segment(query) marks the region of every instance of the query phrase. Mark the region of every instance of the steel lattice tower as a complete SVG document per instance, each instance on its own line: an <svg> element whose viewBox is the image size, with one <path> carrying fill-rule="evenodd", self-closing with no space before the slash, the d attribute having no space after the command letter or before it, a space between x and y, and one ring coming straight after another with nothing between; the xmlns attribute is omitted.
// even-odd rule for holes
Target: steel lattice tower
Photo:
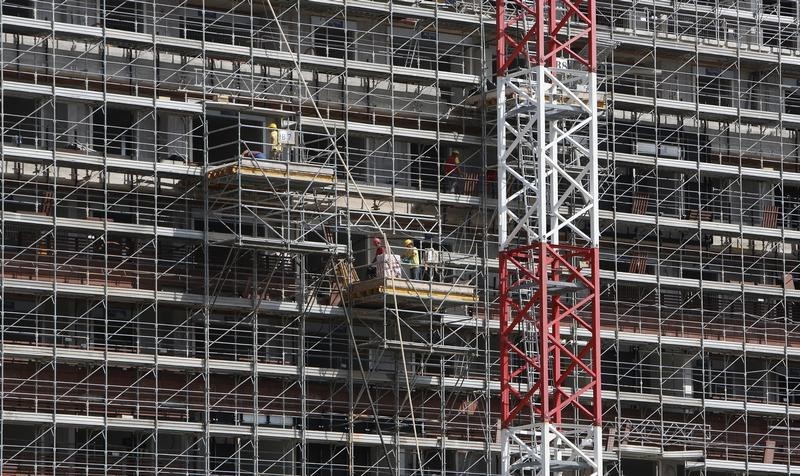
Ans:
<svg viewBox="0 0 800 476"><path fill-rule="evenodd" d="M509 474L532 469L537 474L588 469L594 474L602 474L600 373L598 172L595 2L558 0L497 1L497 89L500 273L500 328L502 423L502 473Z"/></svg>

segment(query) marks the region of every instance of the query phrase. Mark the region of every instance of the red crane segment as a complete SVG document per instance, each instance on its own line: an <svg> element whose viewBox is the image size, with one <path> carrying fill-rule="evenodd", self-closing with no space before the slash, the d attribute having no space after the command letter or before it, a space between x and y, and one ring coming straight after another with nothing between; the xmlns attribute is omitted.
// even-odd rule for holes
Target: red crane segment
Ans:
<svg viewBox="0 0 800 476"><path fill-rule="evenodd" d="M599 278L596 248L538 243L500 252L500 348L502 427L509 427L519 423L528 410L536 413L532 417L557 424L563 422L562 413L570 407L597 426L601 423L600 374L599 305ZM576 327L580 334L591 336L576 351L565 346L561 339L561 326ZM531 356L525 341L530 334L525 328L526 323L536 329L538 355ZM579 297L568 303L561 299L560 291L565 290L581 290ZM532 290L530 294L520 300L518 290ZM524 385L522 379L534 374L535 380ZM576 390L572 390L575 378L581 383ZM580 397L589 398L590 404L582 403Z"/></svg>
<svg viewBox="0 0 800 476"><path fill-rule="evenodd" d="M531 65L542 64L549 67L556 67L557 58L570 58L575 60L590 72L596 71L596 13L595 0L578 0L574 2L566 0L497 0L496 5L497 51L497 76L505 75L516 59L521 58ZM576 43L583 47L579 52L573 49Z"/></svg>

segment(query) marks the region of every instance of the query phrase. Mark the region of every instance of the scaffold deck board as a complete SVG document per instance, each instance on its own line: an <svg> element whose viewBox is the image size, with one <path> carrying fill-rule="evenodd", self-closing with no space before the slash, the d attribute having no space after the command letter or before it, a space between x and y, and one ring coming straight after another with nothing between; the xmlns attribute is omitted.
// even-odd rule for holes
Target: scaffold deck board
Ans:
<svg viewBox="0 0 800 476"><path fill-rule="evenodd" d="M348 298L350 303L357 306L370 307L394 306L396 300L398 307L406 309L425 309L432 303L440 307L474 304L478 301L474 286L461 284L432 282L399 278L376 278L370 280L358 282L351 285L348 291Z"/></svg>
<svg viewBox="0 0 800 476"><path fill-rule="evenodd" d="M333 167L314 164L267 160L241 159L240 161L220 165L210 168L207 173L208 180L221 180L234 178L240 176L258 180L289 180L307 183L332 184L336 181Z"/></svg>

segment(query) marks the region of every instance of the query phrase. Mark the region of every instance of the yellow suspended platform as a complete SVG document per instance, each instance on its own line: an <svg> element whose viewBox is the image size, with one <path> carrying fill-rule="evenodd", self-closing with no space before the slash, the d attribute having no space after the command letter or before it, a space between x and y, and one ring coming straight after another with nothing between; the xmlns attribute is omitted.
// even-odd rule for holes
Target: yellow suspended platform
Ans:
<svg viewBox="0 0 800 476"><path fill-rule="evenodd" d="M478 302L475 286L470 285L412 280L404 278L390 278L386 277L356 282L349 286L347 294L347 300L351 305L359 307L394 307L396 301L399 309L427 309L431 307L443 308L464 305L472 305Z"/></svg>
<svg viewBox="0 0 800 476"><path fill-rule="evenodd" d="M207 173L208 180L217 181L240 179L250 182L265 180L277 182L293 182L309 184L331 185L336 182L334 167L310 163L300 163L262 159L243 158L238 161L220 165L210 168Z"/></svg>

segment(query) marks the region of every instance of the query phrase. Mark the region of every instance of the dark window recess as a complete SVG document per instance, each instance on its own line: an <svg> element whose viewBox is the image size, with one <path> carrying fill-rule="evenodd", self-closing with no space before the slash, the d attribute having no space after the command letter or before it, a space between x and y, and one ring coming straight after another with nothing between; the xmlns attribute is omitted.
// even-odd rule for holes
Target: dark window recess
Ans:
<svg viewBox="0 0 800 476"><path fill-rule="evenodd" d="M788 378L788 393L787 397L790 404L796 404L800 403L800 369L790 368Z"/></svg>
<svg viewBox="0 0 800 476"><path fill-rule="evenodd" d="M732 80L713 76L706 76L704 75L699 77L698 100L702 104L730 107L732 102Z"/></svg>
<svg viewBox="0 0 800 476"><path fill-rule="evenodd" d="M112 220L116 222L123 223L136 223L135 217L136 219L135 213L128 212L122 211L118 211L106 210L106 216L108 220Z"/></svg>
<svg viewBox="0 0 800 476"><path fill-rule="evenodd" d="M641 387L643 378L638 347L635 347L626 352L618 352L619 364L619 379L620 389L624 391L635 391Z"/></svg>
<svg viewBox="0 0 800 476"><path fill-rule="evenodd" d="M777 14L789 16L794 16L797 11L797 0L762 0L764 12L768 14Z"/></svg>
<svg viewBox="0 0 800 476"><path fill-rule="evenodd" d="M346 154L349 158L349 173L347 168L340 160L335 160L338 173L343 175L352 174L356 180L365 180L367 175L365 158L366 140L364 137L359 137L351 135L348 140L343 136L339 136L335 141L335 147L339 150L342 155ZM301 136L302 146L306 155L306 160L310 162L324 162L329 160L334 144L329 136L307 132L304 131Z"/></svg>
<svg viewBox="0 0 800 476"><path fill-rule="evenodd" d="M134 129L133 131L134 120L133 113L125 110L115 110L111 109L107 119L103 109L97 109L93 115L93 119L92 148L97 152L112 155L131 157L135 155L134 142Z"/></svg>
<svg viewBox="0 0 800 476"><path fill-rule="evenodd" d="M446 56L438 57L437 52L437 45L435 39L415 38L406 38L398 37L395 41L394 46L393 62L394 66L399 66L426 69L438 69L445 72L450 71L451 67L452 58ZM508 68L512 71L517 65L516 63Z"/></svg>
<svg viewBox="0 0 800 476"><path fill-rule="evenodd" d="M347 474L348 463L346 452L334 446L319 444L309 444L306 451L302 455L297 447L295 458L300 461L305 457L306 470L308 474L313 474L321 476L337 476ZM298 472L301 468L298 465Z"/></svg>
<svg viewBox="0 0 800 476"><path fill-rule="evenodd" d="M33 99L19 98L8 96L3 98L5 109L5 113L2 117L3 140L6 144L13 145L32 145L36 144L36 138L39 120L39 114L36 113L36 103Z"/></svg>
<svg viewBox="0 0 800 476"><path fill-rule="evenodd" d="M428 190L436 190L438 185L438 176L440 165L446 161L447 156L441 157L438 152L434 144L416 143L411 143L411 153L419 168L422 188ZM446 151L441 152L446 153Z"/></svg>
<svg viewBox="0 0 800 476"><path fill-rule="evenodd" d="M780 211L780 215L783 219L784 226L791 229L796 230L800 229L800 197L800 188L786 186L784 192L779 195L776 193L776 202ZM800 323L800 304L798 304L798 314L796 314L796 320Z"/></svg>
<svg viewBox="0 0 800 476"><path fill-rule="evenodd" d="M338 138L336 146L340 151L347 150L350 157L350 170L340 161L336 159L337 170L337 174L344 177L349 173L353 176L355 180L366 181L368 177L367 163L366 138L350 135L349 139L345 142L344 137ZM314 144L313 148L319 148L319 152L322 157L326 157L322 152L331 148L331 139L322 135L316 136L305 134L309 137L314 137L306 144Z"/></svg>
<svg viewBox="0 0 800 476"><path fill-rule="evenodd" d="M199 131L196 133L192 134L192 138L191 145L193 149L192 159L194 163L202 164L205 159L204 155L205 147L206 125L204 121L199 117L196 116L193 120L192 126L194 131Z"/></svg>
<svg viewBox="0 0 800 476"><path fill-rule="evenodd" d="M234 29L232 24L228 22L218 21L214 21L206 22L205 31L206 29L205 41L215 43L232 44L234 36Z"/></svg>
<svg viewBox="0 0 800 476"><path fill-rule="evenodd" d="M617 371L616 362L618 362L616 348L608 348L603 350L601 361L601 370L603 377L601 382L603 390L615 390L617 381Z"/></svg>
<svg viewBox="0 0 800 476"><path fill-rule="evenodd" d="M135 348L137 341L136 327L130 324L130 314L123 311L113 310L108 312L106 328L101 325L96 325L96 330L94 334L96 343L101 344L105 344L112 347L129 348Z"/></svg>
<svg viewBox="0 0 800 476"><path fill-rule="evenodd" d="M413 44L415 40L408 38L397 37L395 40L395 48L393 49L392 60L394 66L405 66L412 67L411 63L413 59L414 48Z"/></svg>
<svg viewBox="0 0 800 476"><path fill-rule="evenodd" d="M784 112L788 114L800 114L800 87L795 87L797 88L786 89L784 93Z"/></svg>
<svg viewBox="0 0 800 476"><path fill-rule="evenodd" d="M796 48L797 45L798 33L795 25L785 25L777 26L778 25L762 29L762 40L764 45L792 49Z"/></svg>
<svg viewBox="0 0 800 476"><path fill-rule="evenodd" d="M143 3L138 1L124 0L106 0L105 5L105 22L106 28L137 32L144 32Z"/></svg>
<svg viewBox="0 0 800 476"><path fill-rule="evenodd" d="M56 129L56 135L57 147L65 148L71 144L69 143L79 142L85 144L85 138L78 135L78 131L82 132L82 130L75 127L73 123L70 122L70 112L71 106L64 102L58 102L56 105L56 121L55 125ZM74 111L75 105L71 105Z"/></svg>
<svg viewBox="0 0 800 476"><path fill-rule="evenodd" d="M0 2L2 15L7 15L30 18L33 18L33 2L29 0L4 0Z"/></svg>
<svg viewBox="0 0 800 476"><path fill-rule="evenodd" d="M715 271L693 269L687 268L682 269L682 277L686 279L702 279L706 281L715 281L719 280L719 273Z"/></svg>
<svg viewBox="0 0 800 476"><path fill-rule="evenodd" d="M333 340L328 336L323 336L309 335L307 343L306 365L314 367L331 368L348 368L347 340Z"/></svg>
<svg viewBox="0 0 800 476"><path fill-rule="evenodd" d="M237 121L236 117L224 116L208 116L206 138L210 155L209 161L217 163L235 159L246 147L251 151L257 151L264 152L263 136L260 123L252 121ZM202 144L195 140L195 147L202 149ZM240 122L245 127L239 127Z"/></svg>
<svg viewBox="0 0 800 476"><path fill-rule="evenodd" d="M210 460L215 471L222 472L233 472L237 470L236 459L233 457L236 453L236 445L232 439L222 438L211 438L210 447ZM230 424L234 424L234 421L228 422L231 418L226 416L221 423ZM222 413L220 412L211 412L214 413ZM212 421L214 417L212 414ZM233 415L231 412L229 415Z"/></svg>
<svg viewBox="0 0 800 476"><path fill-rule="evenodd" d="M339 25L327 26L322 26L317 29L314 34L314 45L313 50L315 55L336 58L345 58L345 50L347 53L347 59L351 60L355 59L355 52L352 45L354 41L354 31L345 31L340 21Z"/></svg>
<svg viewBox="0 0 800 476"><path fill-rule="evenodd" d="M218 13L207 11L204 19L201 17L187 17L185 20L185 35L187 39L202 41L203 39L207 42L230 44L234 43L235 35L235 29L233 23L220 18Z"/></svg>

